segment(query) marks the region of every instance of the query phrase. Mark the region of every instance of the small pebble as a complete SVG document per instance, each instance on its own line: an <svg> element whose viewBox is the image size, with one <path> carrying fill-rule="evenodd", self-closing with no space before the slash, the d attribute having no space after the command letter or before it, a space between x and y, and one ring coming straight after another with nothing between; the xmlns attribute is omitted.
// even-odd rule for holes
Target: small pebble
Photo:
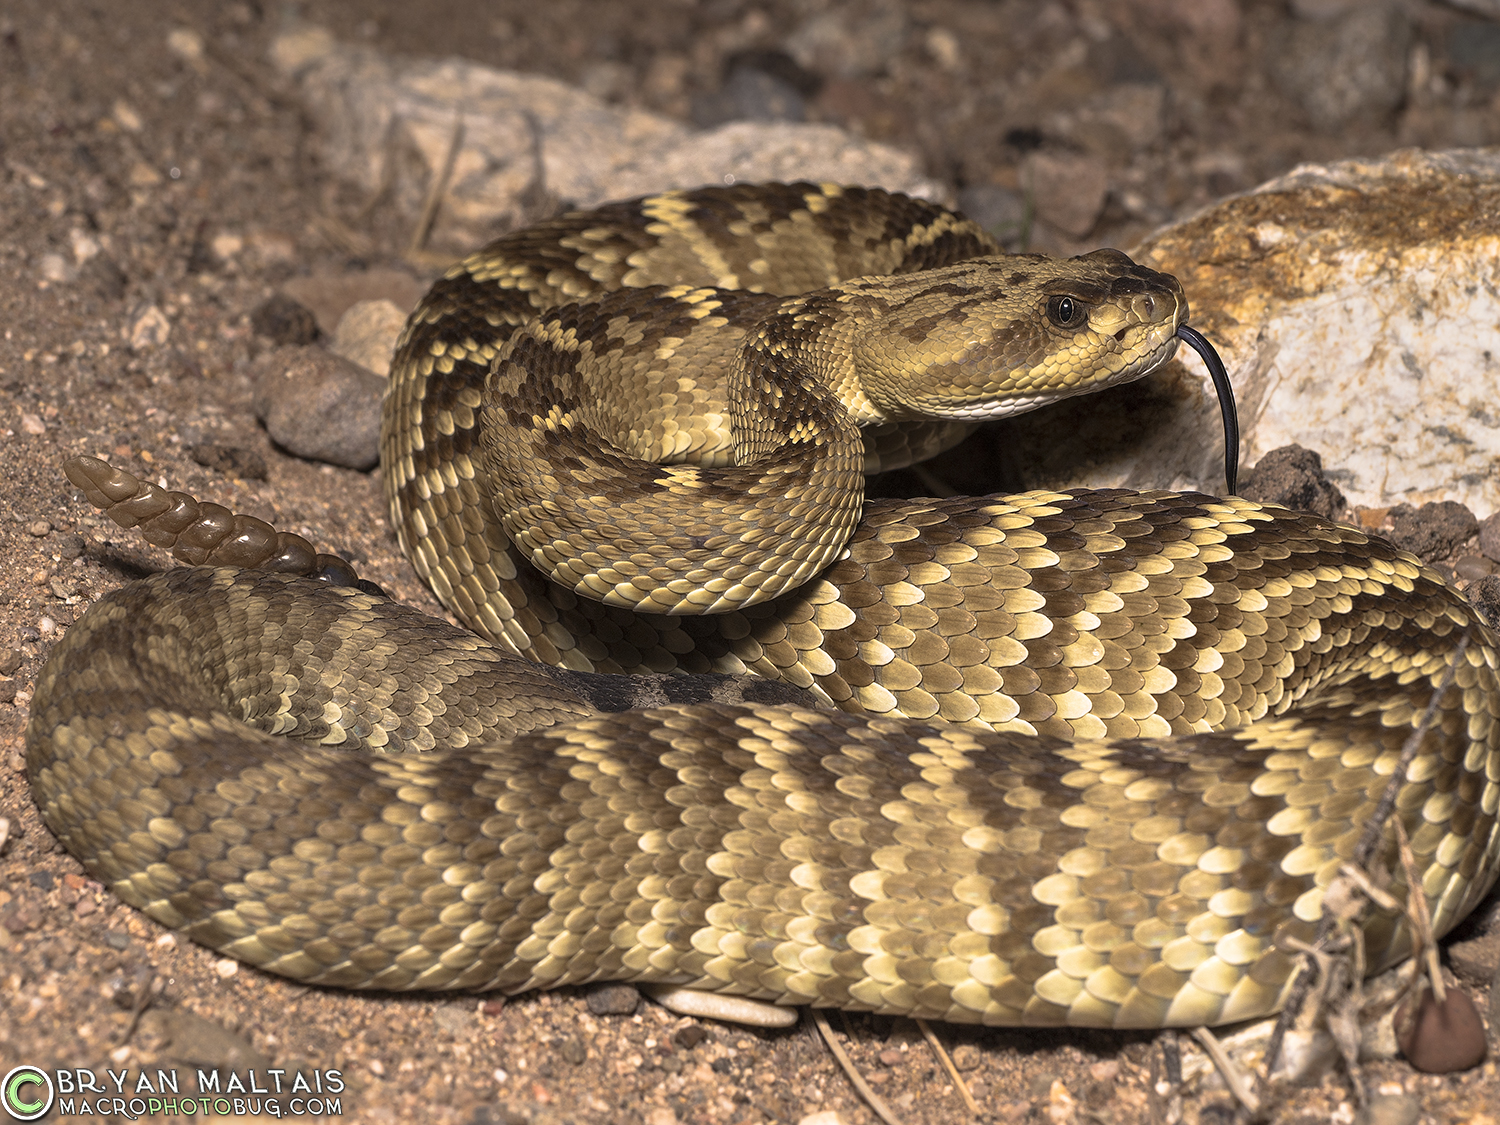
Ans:
<svg viewBox="0 0 1500 1125"><path fill-rule="evenodd" d="M117 99L113 105L111 114L117 124L129 132L139 132L143 127L143 122L138 112L127 102L122 99Z"/></svg>
<svg viewBox="0 0 1500 1125"><path fill-rule="evenodd" d="M171 325L163 311L154 304L136 311L130 318L130 322L123 332L123 337L133 351L140 352L165 344L170 337Z"/></svg>
<svg viewBox="0 0 1500 1125"><path fill-rule="evenodd" d="M46 433L47 426L37 414L22 412L20 416L20 427L23 433L32 436L39 436Z"/></svg>
<svg viewBox="0 0 1500 1125"><path fill-rule="evenodd" d="M219 978L226 980L236 975L239 970L239 963L231 959L219 959L214 966L214 971Z"/></svg>
<svg viewBox="0 0 1500 1125"><path fill-rule="evenodd" d="M81 266L100 253L101 249L99 241L87 232L79 228L73 228L69 233L70 243L75 262Z"/></svg>
<svg viewBox="0 0 1500 1125"><path fill-rule="evenodd" d="M566 1039L559 1045L559 1053L565 1061L572 1065L580 1065L587 1059L587 1048L581 1040L575 1039Z"/></svg>
<svg viewBox="0 0 1500 1125"><path fill-rule="evenodd" d="M640 996L638 992L631 984L605 984L591 988L586 997L586 1004L590 1012L595 1015L627 1015L635 1012L639 1004Z"/></svg>
<svg viewBox="0 0 1500 1125"><path fill-rule="evenodd" d="M951 1057L956 1069L961 1072L967 1072L977 1069L983 1060L982 1052L974 1045L965 1043L958 1046L951 1051Z"/></svg>
<svg viewBox="0 0 1500 1125"><path fill-rule="evenodd" d="M878 1058L881 1064L888 1067L894 1067L898 1065L902 1062L904 1056L902 1052L898 1050L888 1048L879 1053Z"/></svg>
<svg viewBox="0 0 1500 1125"><path fill-rule="evenodd" d="M227 233L221 233L213 238L210 243L210 247L215 257L222 261L227 261L240 253L244 246L244 239L239 235Z"/></svg>
<svg viewBox="0 0 1500 1125"><path fill-rule="evenodd" d="M683 1049L692 1049L709 1037L709 1032L699 1024L689 1024L676 1032L672 1038L675 1045Z"/></svg>
<svg viewBox="0 0 1500 1125"><path fill-rule="evenodd" d="M0 654L0 675L9 676L19 669L25 657L21 649L14 647Z"/></svg>
<svg viewBox="0 0 1500 1125"><path fill-rule="evenodd" d="M169 50L183 60L191 62L201 59L204 52L204 44L201 35L195 30L184 27L178 27L169 32L166 38L166 44Z"/></svg>
<svg viewBox="0 0 1500 1125"><path fill-rule="evenodd" d="M35 537L43 537L50 533L52 526L49 520L42 518L32 522L27 526L28 533Z"/></svg>
<svg viewBox="0 0 1500 1125"><path fill-rule="evenodd" d="M274 441L294 455L363 471L374 466L378 460L381 407L386 380L342 357L313 346L277 349L257 360L252 370L254 390L253 408Z"/></svg>
<svg viewBox="0 0 1500 1125"><path fill-rule="evenodd" d="M1431 991L1425 988L1415 1003L1416 1012L1412 1013L1413 1001L1406 1002L1396 1013L1396 1034L1403 1054L1415 1070L1431 1074L1445 1074L1468 1070L1483 1061L1487 1053L1485 1030L1473 1002L1464 989L1452 986L1446 989L1444 1002L1440 1005Z"/></svg>

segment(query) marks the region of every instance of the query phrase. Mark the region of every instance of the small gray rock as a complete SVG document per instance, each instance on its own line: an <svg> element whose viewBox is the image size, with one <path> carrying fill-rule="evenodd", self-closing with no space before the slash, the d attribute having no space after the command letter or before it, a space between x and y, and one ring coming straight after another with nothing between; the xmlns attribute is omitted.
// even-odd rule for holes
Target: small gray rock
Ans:
<svg viewBox="0 0 1500 1125"><path fill-rule="evenodd" d="M276 443L296 456L364 471L378 462L381 404L386 381L350 360L312 346L278 349L256 360L253 371L254 411Z"/></svg>
<svg viewBox="0 0 1500 1125"><path fill-rule="evenodd" d="M1398 505L1391 510L1392 531L1389 538L1402 548L1430 563L1445 559L1479 530L1478 521L1467 507L1455 501L1442 501L1413 508L1408 505Z"/></svg>
<svg viewBox="0 0 1500 1125"><path fill-rule="evenodd" d="M1252 468L1246 470L1241 477L1239 494L1248 499L1278 504L1296 510L1310 511L1330 519L1339 519L1347 507L1343 494L1324 476L1321 456L1316 452L1294 444L1271 450Z"/></svg>
<svg viewBox="0 0 1500 1125"><path fill-rule="evenodd" d="M595 1015L627 1015L635 1012L639 1003L640 997L634 986L627 984L603 984L590 989L586 997L586 1003L590 1012Z"/></svg>
<svg viewBox="0 0 1500 1125"><path fill-rule="evenodd" d="M1500 511L1488 517L1480 523L1478 534L1478 545L1481 553L1488 558L1500 562Z"/></svg>

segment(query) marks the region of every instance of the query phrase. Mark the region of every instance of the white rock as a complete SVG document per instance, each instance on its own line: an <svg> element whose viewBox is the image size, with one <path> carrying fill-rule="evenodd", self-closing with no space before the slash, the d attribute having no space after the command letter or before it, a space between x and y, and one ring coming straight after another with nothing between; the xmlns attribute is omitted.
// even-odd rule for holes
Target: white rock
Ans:
<svg viewBox="0 0 1500 1125"><path fill-rule="evenodd" d="M158 306L152 304L135 312L122 335L133 351L139 352L165 344L170 337L171 325L166 316Z"/></svg>
<svg viewBox="0 0 1500 1125"><path fill-rule="evenodd" d="M1449 499L1465 503L1481 518L1500 509L1500 229L1487 217L1500 210L1500 150L1460 150L1446 153L1400 152L1380 160L1306 166L1155 233L1131 254L1181 279L1192 310L1190 319L1221 351L1236 389L1243 436L1241 462L1251 465L1271 450L1294 441L1321 454L1328 474L1356 506L1371 507ZM1217 403L1199 360L1181 347L1177 359L1146 380L1006 423L1002 437L1028 488L1065 486L1223 489L1222 442Z"/></svg>
<svg viewBox="0 0 1500 1125"><path fill-rule="evenodd" d="M1482 218L1500 208L1500 151L1468 150L1445 153L1401 152L1381 160L1306 166L1152 237L1138 253L1150 264L1179 275L1193 308L1192 321L1217 343L1236 382L1248 463L1291 441L1316 450L1351 503L1369 507L1451 498L1466 504L1482 518L1500 508L1500 401L1500 229Z"/></svg>

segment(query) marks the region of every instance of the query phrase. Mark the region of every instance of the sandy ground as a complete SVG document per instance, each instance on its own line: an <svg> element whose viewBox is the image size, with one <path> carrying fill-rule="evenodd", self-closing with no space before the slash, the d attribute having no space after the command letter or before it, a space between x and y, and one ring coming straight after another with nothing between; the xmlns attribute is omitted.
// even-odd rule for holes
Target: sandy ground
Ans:
<svg viewBox="0 0 1500 1125"><path fill-rule="evenodd" d="M359 289L370 268L404 271L405 219L365 204L321 167L299 103L263 60L287 6L139 0L125 7L78 0L7 0L0 12L0 440L5 455L0 608L0 813L10 824L0 855L0 1065L139 1070L250 1067L341 1073L341 1116L366 1121L740 1123L794 1120L829 1109L849 1123L873 1121L809 1024L772 1034L698 1022L643 1003L634 1014L593 1014L610 999L572 991L507 1000L353 994L302 987L214 957L117 903L56 845L28 800L23 741L32 683L52 643L100 593L171 561L93 515L59 472L63 457L87 452L171 486L274 521L350 558L397 598L437 611L398 552L383 515L378 476L301 462L277 450L251 414L248 366L269 344L251 331L249 313L293 278L331 277L322 290ZM1155 223L1308 159L1494 139L1474 116L1488 89L1443 61L1468 25L1439 4L1410 5L1427 72L1458 77L1416 86L1401 104L1329 129L1301 117L1261 72L1286 13L1281 4L932 3L910 5L899 53L883 70L836 75L810 96L809 113L922 152L935 176L1005 188L1052 107L1087 95L1095 43L1118 43L1145 29L1150 73L1169 75L1174 109L1157 135L1108 158L1121 180L1084 239L1126 246ZM479 4L429 0L403 5L334 0L306 11L344 37L411 54L451 54L539 71L685 117L715 87L732 52L775 43L803 6L747 3ZM1166 1121L1154 1083L1163 1063L1154 1035L939 1028L986 1114L998 1121ZM884 1018L833 1018L854 1059L907 1123L968 1120L959 1096L912 1024ZM1374 1065L1363 1078L1398 1121L1493 1123L1500 1096L1494 1063L1458 1077L1423 1078L1397 1062ZM1348 1078L1290 1094L1275 1119L1301 1123L1354 1120ZM260 455L265 479L204 468L190 451L213 444ZM355 260L326 220L363 224L377 252ZM1226 1094L1189 1098L1187 1120L1231 1121ZM1176 8L1235 15L1232 27L1182 21ZM850 4L855 21L889 19L890 5ZM206 47L195 60L170 38L186 29ZM1127 57L1108 80L1131 78Z"/></svg>

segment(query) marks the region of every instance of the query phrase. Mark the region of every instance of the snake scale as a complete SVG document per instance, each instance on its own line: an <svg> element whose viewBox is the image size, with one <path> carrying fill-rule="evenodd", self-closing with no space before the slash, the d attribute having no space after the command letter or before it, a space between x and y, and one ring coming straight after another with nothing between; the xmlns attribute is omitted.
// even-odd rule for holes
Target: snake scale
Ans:
<svg viewBox="0 0 1500 1125"><path fill-rule="evenodd" d="M571 215L502 238L448 271L412 316L396 357L384 421L384 481L403 548L465 630L367 592L274 572L308 570L312 550L296 538L86 460L68 467L93 502L192 563L108 594L67 631L39 678L27 739L34 797L60 840L125 901L225 954L300 980L354 988L520 990L607 979L666 982L769 1000L992 1024L1139 1027L1217 1024L1275 1011L1289 986L1288 938L1312 939L1326 886L1370 817L1421 714L1454 666L1398 799L1439 932L1452 927L1493 885L1500 860L1496 639L1460 596L1416 559L1351 527L1234 497L1086 489L939 500L861 500L861 470L905 463L953 443L975 421L1144 373L1170 355L1188 308L1177 282L1107 250L1079 258L1001 257L985 232L947 210L882 192L800 184L678 192ZM1370 963L1389 964L1411 945L1402 920L1377 911L1366 924ZM1394 867L1391 826L1377 863Z"/></svg>

